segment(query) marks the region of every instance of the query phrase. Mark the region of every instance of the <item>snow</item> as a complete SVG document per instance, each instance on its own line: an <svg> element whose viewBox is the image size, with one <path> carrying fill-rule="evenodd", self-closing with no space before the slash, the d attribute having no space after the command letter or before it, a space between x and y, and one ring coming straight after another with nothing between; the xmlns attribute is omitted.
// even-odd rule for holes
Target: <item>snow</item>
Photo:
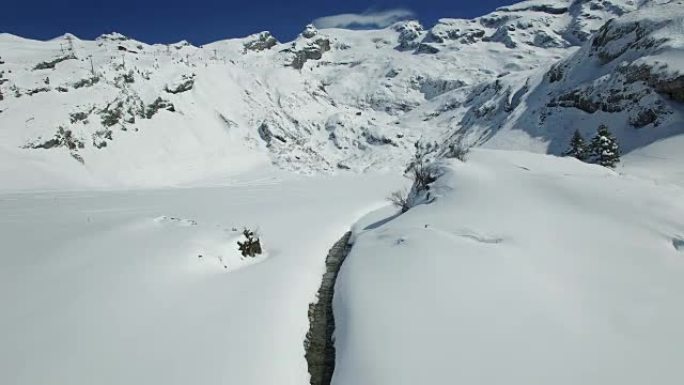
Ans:
<svg viewBox="0 0 684 385"><path fill-rule="evenodd" d="M637 176L641 178L653 180L655 183L664 184L676 184L684 187L684 170L681 165L684 164L684 154L681 150L684 146L684 135L678 135L663 140L657 141L649 145L636 150L622 157L621 162L620 171L626 174Z"/></svg>
<svg viewBox="0 0 684 385"><path fill-rule="evenodd" d="M52 384L186 384L190 383L301 384L309 382L302 342L308 328L307 307L315 298L329 247L364 213L384 204L384 198L393 187L405 183L399 175L377 175L325 177L298 177L276 173L267 178L234 180L230 186L118 191L29 192L0 194L0 231L3 246L0 255L0 301L3 307L0 329L0 383L17 385ZM244 225L258 230L266 253L253 259L240 257L236 242Z"/></svg>
<svg viewBox="0 0 684 385"><path fill-rule="evenodd" d="M196 47L187 42L150 45L113 32L89 42L68 34L43 42L0 33L0 219L0 384L306 384L308 379L303 343L308 327L307 311L316 294L329 248L351 227L355 244L341 271L334 296L336 363L333 384L613 384L684 384L681 295L684 291L684 108L681 103L684 81L684 8L682 0L532 0L509 6L472 20L445 18L430 28L411 20L377 30L317 29L308 25L294 41L281 43L267 32ZM467 162L437 159L442 175L430 189L431 199L401 215L384 198L410 184L401 175L417 149L431 149L430 160L455 143L475 146ZM603 123L617 139L622 157L614 170L548 155L565 153L575 130L588 141ZM265 252L254 258L242 258L236 247L245 226L258 232ZM293 62L307 57L300 69Z"/></svg>
<svg viewBox="0 0 684 385"><path fill-rule="evenodd" d="M443 165L444 174L431 190L437 198L433 203L417 206L400 216L368 226L390 215L383 209L356 225L354 246L340 272L335 295L337 364L332 384L409 384L424 383L529 384L641 384L655 381L660 384L680 384L684 376L679 358L684 354L684 312L681 306L684 266L680 243L684 232L684 190L674 185L660 185L567 158L508 151L476 150L466 164L451 160Z"/></svg>

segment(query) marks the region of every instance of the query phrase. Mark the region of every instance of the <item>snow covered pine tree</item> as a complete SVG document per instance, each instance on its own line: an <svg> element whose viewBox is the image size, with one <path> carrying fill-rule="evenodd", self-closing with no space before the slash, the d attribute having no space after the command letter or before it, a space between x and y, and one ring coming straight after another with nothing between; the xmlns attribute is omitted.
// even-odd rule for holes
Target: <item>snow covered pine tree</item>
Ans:
<svg viewBox="0 0 684 385"><path fill-rule="evenodd" d="M591 163L599 164L605 167L614 168L620 160L620 150L616 139L608 129L606 125L602 124L598 127L596 135L592 139L590 146Z"/></svg>
<svg viewBox="0 0 684 385"><path fill-rule="evenodd" d="M589 154L589 150L586 143L584 138L577 129L575 130L568 149L564 154L566 156L571 156L579 160L584 161L588 160Z"/></svg>

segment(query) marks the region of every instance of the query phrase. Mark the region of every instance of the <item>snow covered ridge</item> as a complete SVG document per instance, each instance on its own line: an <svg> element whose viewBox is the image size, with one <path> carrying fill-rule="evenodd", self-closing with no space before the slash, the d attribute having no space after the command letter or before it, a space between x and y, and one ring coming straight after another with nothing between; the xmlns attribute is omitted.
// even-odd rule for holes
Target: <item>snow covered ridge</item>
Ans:
<svg viewBox="0 0 684 385"><path fill-rule="evenodd" d="M392 211L377 211L356 224L354 245L339 274L335 297L337 363L332 384L416 384L423 383L604 385L657 383L671 385L683 383L684 374L678 358L684 356L684 311L680 305L683 288L684 258L682 240L684 225L684 189L624 176L605 168L582 163L574 159L514 151L474 150L466 163L453 160L441 163L442 175L430 188L436 199L393 218Z"/></svg>
<svg viewBox="0 0 684 385"><path fill-rule="evenodd" d="M466 140L470 143L559 153L579 122L588 131L605 122L626 144L623 148L630 150L676 131L673 124L681 121L678 105L659 95L679 95L680 68L672 64L682 51L678 42L681 6L680 2L614 0L526 1L472 20L444 19L428 30L415 21L399 23L384 30L358 31L306 27L296 40L282 44L269 31L195 47L185 41L169 45L150 45L113 32L89 42L69 34L43 43L2 33L0 44L0 160L12 163L12 168L0 169L0 175L13 188L52 187L59 185L100 186L152 186L231 176L265 163L300 172L366 171L370 168L402 168L418 143ZM602 107L606 89L595 82L614 82L613 71L624 70L623 77L640 79L623 95L620 110ZM658 46L632 45L623 53L619 47L624 41L613 37L625 25L643 20L645 24L633 33L657 40ZM657 126L644 140L634 127ZM676 16L669 22L657 22L658 14ZM620 57L604 64L600 58L619 53ZM667 69L652 65L659 54ZM633 99L638 106L630 109L622 105ZM617 65L626 60L632 63L627 69Z"/></svg>
<svg viewBox="0 0 684 385"><path fill-rule="evenodd" d="M544 48L573 46L583 42L607 20L635 10L636 6L635 1L578 1L574 0L544 1L532 0L501 8L490 14L473 20L443 19L427 33L426 43L443 43L449 40L456 40L464 44L470 44L489 41L502 43L511 48L522 46L532 46ZM425 46L422 51L430 51Z"/></svg>
<svg viewBox="0 0 684 385"><path fill-rule="evenodd" d="M437 123L458 120L459 130L452 134L453 138L497 148L516 148L562 154L575 130L589 137L601 123L607 125L618 137L623 151L627 153L660 140L684 134L684 111L682 107L684 87L684 3L678 0L665 3L646 1L638 11L608 21L578 50L566 58L542 70L508 75L476 86L455 91L436 106L435 119Z"/></svg>

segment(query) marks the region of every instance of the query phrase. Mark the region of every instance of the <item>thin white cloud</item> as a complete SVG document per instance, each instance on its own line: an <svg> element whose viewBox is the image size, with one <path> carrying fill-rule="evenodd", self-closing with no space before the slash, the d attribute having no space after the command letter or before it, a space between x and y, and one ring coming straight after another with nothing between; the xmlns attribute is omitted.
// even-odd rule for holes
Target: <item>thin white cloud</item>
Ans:
<svg viewBox="0 0 684 385"><path fill-rule="evenodd" d="M312 23L318 28L341 28L352 29L375 28L383 28L399 21L414 18L415 14L411 11L407 9L397 8L399 9L393 9L378 11L367 11L360 14L351 13L334 15L317 18Z"/></svg>

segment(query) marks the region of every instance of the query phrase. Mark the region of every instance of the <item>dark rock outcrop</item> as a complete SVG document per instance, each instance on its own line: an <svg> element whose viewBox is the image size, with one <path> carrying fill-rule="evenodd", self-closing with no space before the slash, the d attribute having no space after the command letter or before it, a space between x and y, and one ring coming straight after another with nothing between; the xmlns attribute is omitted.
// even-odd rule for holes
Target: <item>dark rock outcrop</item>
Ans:
<svg viewBox="0 0 684 385"><path fill-rule="evenodd" d="M310 60L320 60L325 52L330 51L331 47L329 39L325 38L318 38L313 42L298 50L294 52L295 57L294 58L290 65L291 66L296 69L302 69L305 63Z"/></svg>
<svg viewBox="0 0 684 385"><path fill-rule="evenodd" d="M168 85L165 87L165 91L172 94L176 94L180 93L185 92L193 88L194 84L194 75L183 75L180 80L173 85Z"/></svg>
<svg viewBox="0 0 684 385"><path fill-rule="evenodd" d="M616 23L610 19L596 34L591 44L592 48L592 53L596 55L602 64L608 63L616 59L629 50L636 51L658 47L667 41L665 38L657 39L650 36L651 32L662 27L660 24L652 25L643 25L639 22L625 23ZM625 39L625 42L617 42Z"/></svg>
<svg viewBox="0 0 684 385"><path fill-rule="evenodd" d="M305 28L303 32L301 33L302 37L309 39L314 37L318 34L318 30L317 29L313 24L308 24Z"/></svg>
<svg viewBox="0 0 684 385"><path fill-rule="evenodd" d="M54 69L56 65L57 64L64 61L69 60L73 60L77 59L75 55L71 54L72 55L68 55L61 57L56 58L52 60L38 63L33 69L34 70Z"/></svg>
<svg viewBox="0 0 684 385"><path fill-rule="evenodd" d="M50 139L43 142L35 143L27 145L26 147L34 149L48 149L60 147L65 147L71 151L75 151L84 147L83 141L75 136L72 131L61 126L60 126L55 134L53 138Z"/></svg>
<svg viewBox="0 0 684 385"><path fill-rule="evenodd" d="M275 139L285 144L287 141L283 136L273 133L270 128L268 123L264 122L258 127L257 131L261 139L263 140L270 146L274 138Z"/></svg>
<svg viewBox="0 0 684 385"><path fill-rule="evenodd" d="M664 94L677 101L684 102L684 75L676 74L668 75L662 72L659 72L651 66L647 65L640 65L636 66L630 66L619 69L625 76L627 82L630 83L641 81L647 84L658 92Z"/></svg>
<svg viewBox="0 0 684 385"><path fill-rule="evenodd" d="M336 279L340 268L351 248L349 242L352 232L347 232L330 250L326 259L326 269L318 293L318 301L309 305L308 313L310 324L310 328L304 341L305 355L308 365L308 370L311 376L310 385L330 385L335 365L335 350L333 338L335 323L332 304Z"/></svg>
<svg viewBox="0 0 684 385"><path fill-rule="evenodd" d="M432 45L426 43L422 43L418 45L418 47L415 52L419 54L435 54L439 52L440 50L436 47Z"/></svg>
<svg viewBox="0 0 684 385"><path fill-rule="evenodd" d="M166 110L170 112L175 112L175 108L173 104L167 100L158 97L154 102L147 106L144 112L144 118L150 119L160 110Z"/></svg>
<svg viewBox="0 0 684 385"><path fill-rule="evenodd" d="M276 45L278 42L276 38L268 31L264 31L256 35L256 38L243 44L245 52L250 51L261 51L269 49Z"/></svg>
<svg viewBox="0 0 684 385"><path fill-rule="evenodd" d="M393 28L399 33L397 50L407 50L414 49L419 45L418 38L423 34L424 28L419 22L415 21L410 21L398 24Z"/></svg>

